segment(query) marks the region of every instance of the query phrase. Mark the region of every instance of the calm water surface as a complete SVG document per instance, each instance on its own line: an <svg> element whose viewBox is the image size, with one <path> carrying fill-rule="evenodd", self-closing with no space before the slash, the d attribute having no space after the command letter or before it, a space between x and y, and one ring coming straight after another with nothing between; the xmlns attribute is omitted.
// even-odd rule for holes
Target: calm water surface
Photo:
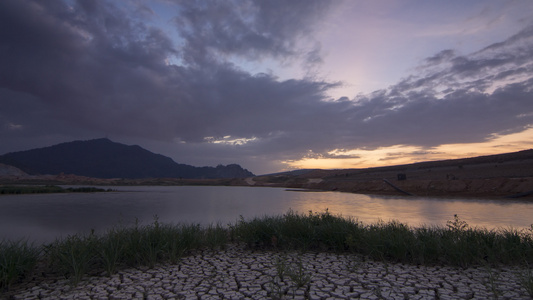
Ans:
<svg viewBox="0 0 533 300"><path fill-rule="evenodd" d="M199 223L203 225L219 223L223 225L234 222L242 215L246 220L256 216L284 214L290 209L304 214L309 211L322 212L328 209L332 213L355 218L366 223L395 220L414 226L427 225L444 225L457 214L472 226L492 228L502 227L527 228L533 223L533 203L511 200L498 201L494 200L448 199L376 196L335 192L301 192L287 191L281 188L239 187L217 187L181 186L179 187L111 187L118 192L86 194L82 193L62 194L12 195L0 196L0 238L15 239L26 238L38 242L47 242L66 235L89 232L93 229L101 231L119 224L130 225L137 219L143 224L150 224L156 215L162 223Z"/></svg>

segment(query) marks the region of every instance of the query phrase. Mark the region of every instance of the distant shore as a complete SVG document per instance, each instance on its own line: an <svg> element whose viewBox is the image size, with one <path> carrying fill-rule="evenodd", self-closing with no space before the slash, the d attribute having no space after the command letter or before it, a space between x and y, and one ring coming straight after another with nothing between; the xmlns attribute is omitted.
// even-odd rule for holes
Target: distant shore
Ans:
<svg viewBox="0 0 533 300"><path fill-rule="evenodd" d="M414 179L398 180L390 177L381 179L365 179L345 177L309 178L284 178L280 180L274 176L261 176L243 179L183 179L165 178L143 179L108 179L90 178L72 175L68 176L49 176L34 176L27 178L12 178L6 177L0 178L0 185L8 186L33 185L68 185L91 186L239 186L262 187L277 187L295 191L332 191L376 195L388 195L430 197L461 198L476 198L533 200L533 177L522 177L518 178L506 177L451 179L438 180L434 179Z"/></svg>
<svg viewBox="0 0 533 300"><path fill-rule="evenodd" d="M7 185L19 184L40 185L77 185L100 186L130 186L134 185L155 186L183 186L187 185L226 186L279 187L290 189L301 189L323 191L334 191L365 194L392 195L411 195L425 197L448 197L533 200L533 149L514 153L471 158L418 163L394 166L358 169L318 170L302 170L243 178L197 179L175 178L148 178L138 179L116 178L95 178L66 174L54 175L0 176L0 184Z"/></svg>

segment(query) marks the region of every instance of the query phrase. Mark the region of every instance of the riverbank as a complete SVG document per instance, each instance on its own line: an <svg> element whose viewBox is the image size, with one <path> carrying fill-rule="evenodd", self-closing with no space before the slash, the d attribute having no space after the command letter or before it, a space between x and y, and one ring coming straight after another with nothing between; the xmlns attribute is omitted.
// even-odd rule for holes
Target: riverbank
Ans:
<svg viewBox="0 0 533 300"><path fill-rule="evenodd" d="M481 228L472 228L457 216L444 227L427 227L413 228L395 221L366 224L351 219L324 213L297 214L290 211L283 215L241 220L226 227L212 226L160 224L156 218L152 224L110 228L103 236L94 233L69 236L38 248L23 242L0 242L0 285L6 297L64 299L97 299L109 297L143 298L149 294L160 294L167 298L237 298L292 297L320 299L330 297L361 298L375 298L385 292L392 298L403 297L419 299L432 298L446 299L486 297L491 291L493 296L504 296L514 300L525 295L533 296L533 228L488 230Z"/></svg>
<svg viewBox="0 0 533 300"><path fill-rule="evenodd" d="M521 282L525 269L507 266L462 268L445 266L425 266L374 261L358 255L321 252L275 251L256 251L248 249L243 244L230 244L221 250L198 250L180 259L178 263L157 265L153 268L133 268L121 270L111 276L93 276L84 278L77 286L72 286L68 280L57 278L37 278L5 294L1 299L266 299L358 299L531 299Z"/></svg>

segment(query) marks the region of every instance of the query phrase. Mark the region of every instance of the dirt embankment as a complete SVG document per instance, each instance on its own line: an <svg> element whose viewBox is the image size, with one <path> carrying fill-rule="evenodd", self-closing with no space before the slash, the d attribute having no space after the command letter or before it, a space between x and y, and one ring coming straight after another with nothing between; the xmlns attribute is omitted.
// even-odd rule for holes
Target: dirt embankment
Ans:
<svg viewBox="0 0 533 300"><path fill-rule="evenodd" d="M332 181L328 181L309 187L314 189L331 190L356 193L373 194L401 195L426 196L451 197L524 197L528 196L533 200L533 177L527 178L492 178L488 179L424 180L418 179L398 181L386 180L375 180L362 182Z"/></svg>
<svg viewBox="0 0 533 300"><path fill-rule="evenodd" d="M275 186L283 186L293 188L302 188L372 194L389 194L394 195L409 194L419 196L466 197L498 198L519 195L533 200L533 150L521 151L521 152L465 159L439 161L387 167L361 169L317 170L295 176L284 174L258 177L254 178L254 185Z"/></svg>

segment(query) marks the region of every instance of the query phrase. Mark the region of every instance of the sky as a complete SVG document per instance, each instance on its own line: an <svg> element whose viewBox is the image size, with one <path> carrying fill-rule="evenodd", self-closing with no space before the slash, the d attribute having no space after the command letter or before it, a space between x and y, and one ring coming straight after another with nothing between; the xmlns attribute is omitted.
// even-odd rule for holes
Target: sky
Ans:
<svg viewBox="0 0 533 300"><path fill-rule="evenodd" d="M234 0L127 0L123 1L87 0L1 0L0 5L0 154L54 145L58 143L107 137L116 142L135 145L170 157L179 163L201 166L237 163L257 175L302 168L360 168L503 153L533 148L533 0L450 0L446 1L396 0L278 0L266 1Z"/></svg>

